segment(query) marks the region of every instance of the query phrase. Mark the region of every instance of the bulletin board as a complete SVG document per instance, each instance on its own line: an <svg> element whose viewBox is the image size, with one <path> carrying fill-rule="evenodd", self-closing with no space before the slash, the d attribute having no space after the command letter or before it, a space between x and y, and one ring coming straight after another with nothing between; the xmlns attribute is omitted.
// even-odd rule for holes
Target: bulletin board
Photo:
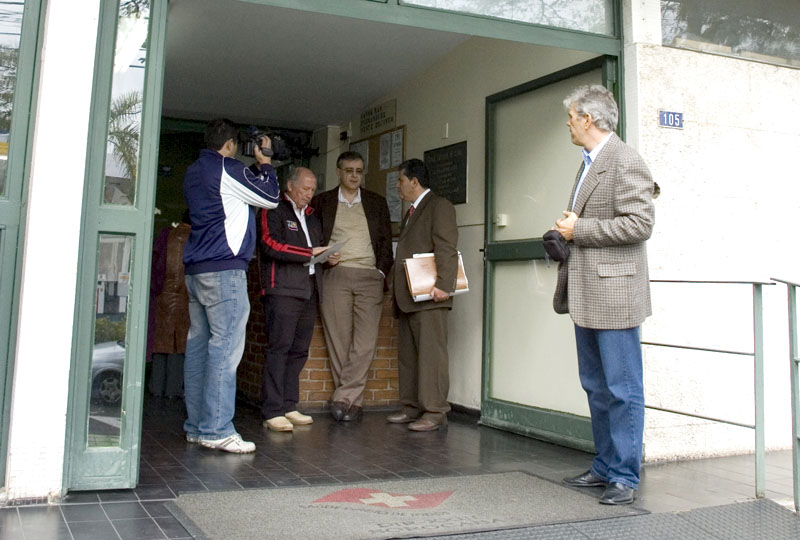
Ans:
<svg viewBox="0 0 800 540"><path fill-rule="evenodd" d="M351 143L349 150L359 152L364 157L364 188L386 197L392 224L393 234L399 235L399 224L402 218L402 203L396 190L397 178L399 174L398 167L405 158L406 136L405 126L399 126L391 129Z"/></svg>
<svg viewBox="0 0 800 540"><path fill-rule="evenodd" d="M430 150L424 152L424 161L428 170L430 187L436 194L446 198L453 204L463 204L467 202L467 141L462 142Z"/></svg>

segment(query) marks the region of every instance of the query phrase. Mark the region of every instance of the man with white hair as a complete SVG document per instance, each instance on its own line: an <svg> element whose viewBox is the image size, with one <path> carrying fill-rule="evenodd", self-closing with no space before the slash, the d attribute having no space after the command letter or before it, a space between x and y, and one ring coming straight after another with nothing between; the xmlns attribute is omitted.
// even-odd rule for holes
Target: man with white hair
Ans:
<svg viewBox="0 0 800 540"><path fill-rule="evenodd" d="M577 177L563 218L556 221L556 228L570 245L570 256L559 265L554 307L556 313L569 313L575 326L580 381L588 397L596 455L589 470L577 476L563 479L566 484L577 487L606 486L599 503L613 505L632 504L640 477L644 414L642 362L639 327L651 311L648 270L645 244L654 226L653 181L647 166L637 152L622 142L615 133L619 111L611 92L601 85L578 87L563 101L569 115L567 123L573 144L583 147L583 163Z"/></svg>
<svg viewBox="0 0 800 540"><path fill-rule="evenodd" d="M276 208L262 211L259 219L260 275L266 319L267 345L262 373L262 406L263 426L273 431L292 432L295 425L307 425L313 423L313 418L298 411L299 393L299 375L305 365L313 332L322 285L320 262L309 264L312 258L326 250L322 245L322 227L310 204L318 184L314 173L306 167L296 167L288 177L283 199ZM329 265L338 264L338 253L327 258Z"/></svg>

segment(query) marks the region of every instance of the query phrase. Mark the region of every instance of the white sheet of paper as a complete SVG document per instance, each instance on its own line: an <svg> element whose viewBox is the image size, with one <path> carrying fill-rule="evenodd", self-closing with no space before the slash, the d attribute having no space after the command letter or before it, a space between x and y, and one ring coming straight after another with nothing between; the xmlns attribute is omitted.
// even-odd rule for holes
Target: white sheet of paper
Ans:
<svg viewBox="0 0 800 540"><path fill-rule="evenodd" d="M347 242L347 238L330 246L323 252L311 258L309 262L304 263L304 266L308 266L319 263L324 262L333 254L339 251L343 245Z"/></svg>
<svg viewBox="0 0 800 540"><path fill-rule="evenodd" d="M390 221L399 223L402 218L402 201L397 190L399 175L399 171L392 171L386 174L386 199L389 210L390 217Z"/></svg>
<svg viewBox="0 0 800 540"><path fill-rule="evenodd" d="M399 129L391 133L391 166L394 167L398 166L402 163L403 153L403 130Z"/></svg>
<svg viewBox="0 0 800 540"><path fill-rule="evenodd" d="M390 132L380 136L379 153L379 169L384 170L390 168L391 163L392 138Z"/></svg>

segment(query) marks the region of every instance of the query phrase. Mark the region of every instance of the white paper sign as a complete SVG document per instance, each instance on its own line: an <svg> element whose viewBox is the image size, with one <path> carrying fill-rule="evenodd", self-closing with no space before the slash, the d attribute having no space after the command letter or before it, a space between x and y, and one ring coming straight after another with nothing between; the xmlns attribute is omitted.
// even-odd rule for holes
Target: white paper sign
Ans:
<svg viewBox="0 0 800 540"><path fill-rule="evenodd" d="M389 210L390 218L390 222L400 222L402 218L402 201L397 190L399 175L399 171L393 171L386 174L386 199Z"/></svg>
<svg viewBox="0 0 800 540"><path fill-rule="evenodd" d="M391 166L394 167L398 166L402 163L403 157L403 129L395 130L391 135L391 143L392 147L391 154Z"/></svg>
<svg viewBox="0 0 800 540"><path fill-rule="evenodd" d="M379 169L384 170L390 168L391 164L391 156L392 142L391 133L388 133L380 136L379 156Z"/></svg>

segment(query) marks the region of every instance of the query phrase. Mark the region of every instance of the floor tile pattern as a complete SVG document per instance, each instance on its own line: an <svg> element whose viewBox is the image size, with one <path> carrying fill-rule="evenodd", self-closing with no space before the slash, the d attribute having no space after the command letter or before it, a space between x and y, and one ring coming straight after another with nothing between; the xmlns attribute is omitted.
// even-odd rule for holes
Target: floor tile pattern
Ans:
<svg viewBox="0 0 800 540"><path fill-rule="evenodd" d="M385 424L386 411L369 411L358 424L336 423L326 414L314 414L314 425L296 427L294 433L275 433L263 429L258 411L245 406L238 408L235 424L245 439L257 443L256 454L234 456L185 442L182 430L184 412L181 400L145 399L139 483L135 489L71 493L59 504L0 508L0 540L120 540L183 539L192 537L162 504L183 492L269 488L357 482L372 479L382 480L477 474L520 470L553 480L585 471L592 458L588 454L481 426L470 416L453 414L447 429L429 433L409 432L404 425ZM679 512L753 499L753 456L645 465L636 505L652 512ZM791 452L769 453L767 465L767 497L786 504L792 500ZM583 534L584 523L537 527L537 538L566 538L564 531ZM681 538L684 525L702 526L703 513L696 513L696 522L663 523L671 538ZM518 538L484 533L469 538ZM657 523L665 517L659 514L640 517ZM588 491L599 497L602 488Z"/></svg>

